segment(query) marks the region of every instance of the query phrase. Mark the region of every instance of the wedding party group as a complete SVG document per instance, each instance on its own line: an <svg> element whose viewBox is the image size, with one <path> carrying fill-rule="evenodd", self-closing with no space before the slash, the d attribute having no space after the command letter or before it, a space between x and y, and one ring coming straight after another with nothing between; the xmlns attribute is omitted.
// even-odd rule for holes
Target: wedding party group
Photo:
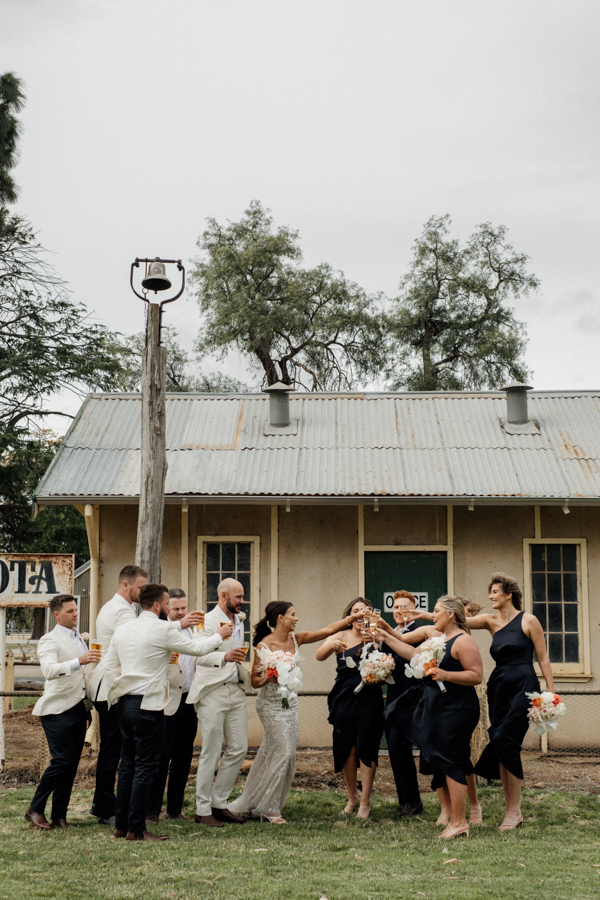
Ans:
<svg viewBox="0 0 600 900"><path fill-rule="evenodd" d="M112 828L115 839L156 841L168 838L148 831L147 824L158 823L166 790L165 819L186 819L184 799L198 726L203 737L196 778L196 822L212 828L243 824L249 817L285 826L282 813L295 773L299 729L298 692L302 688L301 646L319 642L317 661L337 655L336 679L328 698L335 772L342 772L349 796L343 815L367 819L382 737L385 733L399 801L396 818L404 819L422 812L413 747L418 748L420 773L430 775L440 800L440 837L456 838L483 821L476 789L476 774L501 781L507 807L500 831L521 827L520 796L524 776L519 752L530 721L543 728L564 712L562 701L553 692L552 674L540 621L522 610L522 595L517 581L501 573L493 576L489 587L490 615L462 597L441 596L432 614L416 609L414 595L402 589L394 594L393 628L370 603L360 596L347 605L340 619L317 631L297 631L298 617L291 601L271 601L254 629L252 670L243 665L249 649L244 637L244 586L229 577L218 585L216 605L208 612L189 612L185 592L148 582L145 570L130 564L121 570L116 595L100 609L89 650L77 628L77 603L73 595L57 595L49 605L57 625L39 641L38 656L46 684L32 714L41 718L51 757L24 818L36 829L68 828L67 810L93 707L98 713L100 742L91 815ZM265 733L239 797L230 799L247 751L247 691L257 691L256 709ZM491 653L496 665L484 694L482 658L470 630L487 629L492 635ZM541 695L533 663L534 652L548 690ZM44 813L51 797L50 821Z"/></svg>

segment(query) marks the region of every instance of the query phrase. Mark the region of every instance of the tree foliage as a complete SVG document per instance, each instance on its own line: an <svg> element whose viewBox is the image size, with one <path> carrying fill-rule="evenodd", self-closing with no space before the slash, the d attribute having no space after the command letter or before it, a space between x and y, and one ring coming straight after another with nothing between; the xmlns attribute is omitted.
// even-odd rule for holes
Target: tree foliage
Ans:
<svg viewBox="0 0 600 900"><path fill-rule="evenodd" d="M22 109L24 102L24 95L21 82L13 73L8 72L0 75L0 207L5 215L7 205L17 202L17 188L10 172L17 160L17 142L19 135L19 122L15 114ZM0 218L0 228L3 223Z"/></svg>
<svg viewBox="0 0 600 900"><path fill-rule="evenodd" d="M211 217L198 245L203 254L194 261L190 277L204 318L197 344L199 358L214 354L221 358L232 350L248 361L253 369L259 371L268 386L278 382L304 386L311 390L352 388L359 380L379 375L384 359L382 322L377 313L377 300L325 263L311 269L302 268L297 232L285 227L273 228L272 215L257 201L252 201L241 220L224 226Z"/></svg>
<svg viewBox="0 0 600 900"><path fill-rule="evenodd" d="M166 392L196 392L205 393L246 392L250 389L243 382L219 372L202 372L200 361L192 362L190 355L180 344L177 330L171 327L164 327L162 331L162 339L167 351ZM145 333L140 333L130 337L126 343L127 349L126 355L120 347L116 350L123 355L123 369L118 381L118 389L125 391L140 391L142 354L145 344Z"/></svg>
<svg viewBox="0 0 600 900"><path fill-rule="evenodd" d="M523 358L526 343L525 327L515 319L511 304L538 287L538 279L527 271L528 257L515 251L506 240L506 228L485 223L479 226L463 247L449 236L450 216L433 217L426 223L423 234L415 243L411 268L400 284L402 294L394 301L389 330L396 343L395 352L398 368L391 388L428 391L497 388L505 381L512 379L523 381L529 376Z"/></svg>

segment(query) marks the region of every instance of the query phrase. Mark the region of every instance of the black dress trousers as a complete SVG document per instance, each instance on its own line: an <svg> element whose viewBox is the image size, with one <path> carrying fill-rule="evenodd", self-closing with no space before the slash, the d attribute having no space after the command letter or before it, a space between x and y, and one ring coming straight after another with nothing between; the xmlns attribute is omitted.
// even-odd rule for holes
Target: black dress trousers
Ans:
<svg viewBox="0 0 600 900"><path fill-rule="evenodd" d="M160 815L166 783L168 774L167 801L166 811L171 816L178 816L182 811L185 790L192 760L194 742L198 727L198 719L193 705L186 703L187 692L182 695L178 709L174 715L165 717L165 741L159 764L158 770L153 782L147 810L148 815Z"/></svg>
<svg viewBox="0 0 600 900"><path fill-rule="evenodd" d="M122 738L119 723L118 712L119 708L118 704L110 707L106 701L98 701L94 704L98 713L100 730L100 744L96 770L96 781L93 802L94 813L101 818L108 819L115 815L116 802L115 789L116 774L120 759Z"/></svg>
<svg viewBox="0 0 600 900"><path fill-rule="evenodd" d="M74 706L63 713L46 715L40 717L47 741L51 757L51 762L43 774L31 803L31 810L44 814L48 799L52 793L51 820L66 818L68 806L84 742L86 730L86 710L84 702L80 701Z"/></svg>
<svg viewBox="0 0 600 900"><path fill-rule="evenodd" d="M145 829L147 804L152 784L157 771L164 740L165 718L162 710L158 711L140 709L144 696L126 694L120 698L118 703L120 710L119 719L122 737L121 759L117 789L116 816L115 827L126 832L142 833Z"/></svg>

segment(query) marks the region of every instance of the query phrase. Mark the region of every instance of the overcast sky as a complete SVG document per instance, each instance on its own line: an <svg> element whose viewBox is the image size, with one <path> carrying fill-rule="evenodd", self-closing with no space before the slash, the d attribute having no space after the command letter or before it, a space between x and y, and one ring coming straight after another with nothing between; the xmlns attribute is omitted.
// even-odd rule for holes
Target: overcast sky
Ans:
<svg viewBox="0 0 600 900"><path fill-rule="evenodd" d="M411 256L411 245L431 215L452 214L454 235L464 240L482 220L506 225L514 248L528 254L542 285L539 296L521 301L515 313L529 331L528 362L536 389L600 389L600 197L599 182L600 4L595 0L495 0L171 0L0 0L0 67L23 78L27 97L16 179L21 191L16 210L31 219L59 272L101 323L126 333L142 330L144 310L129 289L129 267L135 256L169 256L189 262L208 215L222 222L239 219L253 197L271 209L276 222L299 229L306 265L328 262L368 290L394 295ZM169 307L168 320L182 330L189 348L199 321L196 302L188 298Z"/></svg>

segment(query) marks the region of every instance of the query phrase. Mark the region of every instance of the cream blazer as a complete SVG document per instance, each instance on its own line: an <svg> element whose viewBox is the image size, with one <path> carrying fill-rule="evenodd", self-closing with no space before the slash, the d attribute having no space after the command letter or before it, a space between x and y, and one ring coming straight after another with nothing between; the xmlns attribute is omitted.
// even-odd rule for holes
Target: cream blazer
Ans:
<svg viewBox="0 0 600 900"><path fill-rule="evenodd" d="M204 634L192 641L171 623L161 620L151 611L145 610L136 618L118 627L113 636L104 667L104 680L109 706L113 705L123 695L136 692L142 684L147 685L141 707L147 710L162 711L168 706L170 692L168 670L171 653L176 652L194 656L202 656L220 647L223 642L221 636L217 634L207 638Z"/></svg>
<svg viewBox="0 0 600 900"><path fill-rule="evenodd" d="M86 698L86 684L84 671L80 668L71 674L70 663L80 655L71 637L62 628L56 627L40 639L38 646L38 657L45 680L44 693L35 704L32 714L38 716L60 714L70 709Z"/></svg>
<svg viewBox="0 0 600 900"><path fill-rule="evenodd" d="M103 681L105 665L112 638L116 629L122 624L136 619L137 615L135 607L119 594L115 594L99 611L96 622L96 632L97 640L102 642L101 660L97 665L90 666L88 678L88 697L93 702L107 700L107 691Z"/></svg>
<svg viewBox="0 0 600 900"><path fill-rule="evenodd" d="M186 702L191 704L195 704L212 690L229 681L236 670L243 689L248 692L252 690L251 686L250 673L244 665L231 662L227 664L224 660L225 652L235 648L234 642L230 639L224 641L218 651L210 653L197 660L196 671ZM220 622L226 620L226 616L216 605L205 617L205 624L204 635L209 636L214 635L219 627Z"/></svg>

